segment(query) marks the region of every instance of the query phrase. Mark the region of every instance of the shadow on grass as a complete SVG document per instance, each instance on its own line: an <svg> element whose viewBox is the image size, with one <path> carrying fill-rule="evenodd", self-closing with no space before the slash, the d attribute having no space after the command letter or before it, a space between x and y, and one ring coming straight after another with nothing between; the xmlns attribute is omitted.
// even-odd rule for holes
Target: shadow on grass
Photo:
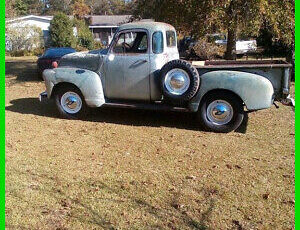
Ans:
<svg viewBox="0 0 300 230"><path fill-rule="evenodd" d="M31 114L39 116L53 117L57 117L57 114L55 108L55 104L51 101L43 103L39 103L41 102L36 98L23 98L21 99L16 99L9 102L13 105L6 106L6 110L23 114Z"/></svg>
<svg viewBox="0 0 300 230"><path fill-rule="evenodd" d="M195 114L175 112L165 112L157 111L137 110L125 109L109 108L95 108L97 109L92 109L90 114L83 120L90 122L102 122L116 124L139 126L163 127L173 127L181 129L197 130L201 130L198 126L196 120ZM39 116L45 116L49 117L58 118L54 102L52 101L42 103L41 104L37 98L23 98L21 99L17 99L10 102L13 105L6 106L6 110L23 114L31 114Z"/></svg>
<svg viewBox="0 0 300 230"><path fill-rule="evenodd" d="M204 131L201 127L197 122L196 113L167 112L159 111L137 110L131 109L106 108L98 108L90 110L91 112L84 120L91 122L101 122L126 125L139 126L162 127L171 127L181 129ZM6 106L6 110L23 114L31 114L39 116L44 116L49 117L58 118L54 103L55 102L51 101L40 103L37 98L24 98L20 99L17 99L10 102L13 105ZM246 133L247 127L248 117L246 114L245 120L236 132L242 133Z"/></svg>
<svg viewBox="0 0 300 230"><path fill-rule="evenodd" d="M79 181L81 189L77 189L72 181L64 181L63 175L57 176L51 172L46 172L34 173L30 171L25 172L41 184L33 189L43 197L47 197L51 196L60 207L58 209L59 216L55 216L52 210L45 206L40 206L42 215L46 217L44 225L48 226L47 219L57 221L56 226L64 230L64 225L72 219L79 221L81 225L88 224L95 225L104 229L119 229L111 222L128 221L127 217L122 215L118 216L119 220L108 220L113 216L114 208L108 210L107 207L116 207L116 212L124 212L134 216L137 213L153 216L153 223L145 222L149 219L140 219L140 225L144 225L151 229L187 229L206 230L211 229L207 226L211 221L211 216L215 207L216 196L206 194L206 188L199 189L187 184L181 186L188 186L192 190L205 198L204 203L205 209L198 213L189 214L185 207L176 208L173 203L178 201L178 197L187 195L180 192L182 188L178 188L177 192L169 192L167 197L165 197L156 204L151 204L147 199L143 190L139 184L135 191L131 188L123 189L120 184L129 182L127 181L117 181L113 180L108 184L102 181L90 179ZM18 200L26 202L25 198L20 190L9 191L10 195L18 198ZM14 172L23 176L24 172L17 168ZM131 224L137 224L134 222L128 222L128 228L130 229ZM101 193L93 195L92 189Z"/></svg>
<svg viewBox="0 0 300 230"><path fill-rule="evenodd" d="M13 60L11 61L9 60L5 62L5 74L6 78L9 78L11 74L14 78L16 75L16 80L21 82L36 81L40 81L39 74L38 76L37 66L35 62L36 61L31 60L25 61L27 60Z"/></svg>

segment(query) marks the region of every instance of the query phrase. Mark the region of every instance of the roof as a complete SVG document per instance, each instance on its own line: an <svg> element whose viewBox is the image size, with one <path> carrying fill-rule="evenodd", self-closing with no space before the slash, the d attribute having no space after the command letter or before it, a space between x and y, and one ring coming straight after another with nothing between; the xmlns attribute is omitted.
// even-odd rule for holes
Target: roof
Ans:
<svg viewBox="0 0 300 230"><path fill-rule="evenodd" d="M119 30L132 29L145 29L155 32L153 31L162 30L175 30L175 29L172 25L165 23L161 22L145 21L138 21L140 22L136 22L124 24L119 27Z"/></svg>
<svg viewBox="0 0 300 230"><path fill-rule="evenodd" d="M129 22L132 16L133 15L94 15L92 16L87 16L86 18L89 20L90 28L101 27L117 27L122 24Z"/></svg>
<svg viewBox="0 0 300 230"><path fill-rule="evenodd" d="M50 22L53 18L53 16L41 16L31 15L27 15L29 16L25 16L11 19L8 19L7 18L6 23L10 23L18 21L31 20L39 20L48 21Z"/></svg>

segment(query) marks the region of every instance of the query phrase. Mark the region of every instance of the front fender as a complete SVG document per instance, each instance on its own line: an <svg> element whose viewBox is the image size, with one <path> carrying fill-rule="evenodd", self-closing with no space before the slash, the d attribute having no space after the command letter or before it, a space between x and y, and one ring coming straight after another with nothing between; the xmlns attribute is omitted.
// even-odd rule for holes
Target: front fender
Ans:
<svg viewBox="0 0 300 230"><path fill-rule="evenodd" d="M52 95L53 89L57 84L62 83L69 83L73 84L78 87L81 91L88 106L93 107L99 107L105 103L104 95L103 90L102 83L99 75L92 71L84 69L72 68L58 68L51 70L46 70L43 72L43 76L46 85L46 89L49 99Z"/></svg>
<svg viewBox="0 0 300 230"><path fill-rule="evenodd" d="M192 111L197 111L200 103L204 95L210 91L218 89L227 90L231 91L237 95L242 99L246 106L248 110L256 110L268 108L272 105L273 101L273 97L274 91L272 84L269 80L259 75L250 73L235 71L227 71L214 71L206 73L201 76L201 85L199 90L197 94L190 103L190 107Z"/></svg>

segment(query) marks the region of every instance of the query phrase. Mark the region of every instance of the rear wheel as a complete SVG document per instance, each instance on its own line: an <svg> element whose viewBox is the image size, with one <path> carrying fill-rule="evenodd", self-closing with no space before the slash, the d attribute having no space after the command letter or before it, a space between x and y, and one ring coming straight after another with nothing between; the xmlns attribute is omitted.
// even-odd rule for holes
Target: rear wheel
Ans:
<svg viewBox="0 0 300 230"><path fill-rule="evenodd" d="M244 118L244 114L243 105L242 101L236 96L230 93L226 93L216 92L218 93L211 94L205 97L202 102L199 109L198 113L198 117L201 123L205 129L209 131L227 133L236 130L241 124Z"/></svg>
<svg viewBox="0 0 300 230"><path fill-rule="evenodd" d="M43 77L43 72L41 70L37 70L37 75L39 80L44 80Z"/></svg>
<svg viewBox="0 0 300 230"><path fill-rule="evenodd" d="M84 98L82 94L78 88L74 86L68 85L69 86L62 87L58 89L55 93L55 100L56 106L60 115L65 118L70 119L74 119L83 118L87 115L88 109L88 108L84 100Z"/></svg>

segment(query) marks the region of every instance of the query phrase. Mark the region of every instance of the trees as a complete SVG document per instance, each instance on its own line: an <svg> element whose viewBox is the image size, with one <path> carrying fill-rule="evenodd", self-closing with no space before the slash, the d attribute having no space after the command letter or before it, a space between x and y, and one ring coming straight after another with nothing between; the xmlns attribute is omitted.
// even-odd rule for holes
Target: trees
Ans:
<svg viewBox="0 0 300 230"><path fill-rule="evenodd" d="M75 17L74 21L69 19L68 16L63 13L57 13L54 17L50 24L50 30L51 45L55 47L73 47L73 48L77 47L79 50L84 49L94 49L94 41L93 36L87 25L86 25L84 20L76 19ZM77 30L77 38L74 36L73 25Z"/></svg>
<svg viewBox="0 0 300 230"><path fill-rule="evenodd" d="M112 14L111 7L109 0L87 0L87 4L90 8L91 10L91 14L97 14L101 15Z"/></svg>
<svg viewBox="0 0 300 230"><path fill-rule="evenodd" d="M84 20L82 20L74 19L74 23L77 29L77 44L79 49L85 48L86 49L92 50L94 47L94 40L92 32L90 30L86 24Z"/></svg>
<svg viewBox="0 0 300 230"><path fill-rule="evenodd" d="M54 17L50 24L50 28L49 29L51 41L52 46L59 47L75 47L76 42L75 37L73 31L73 24L69 18L68 17L68 16L63 13L57 13Z"/></svg>
<svg viewBox="0 0 300 230"><path fill-rule="evenodd" d="M177 30L182 33L191 35L194 37L200 37L220 27L221 16L219 16L220 12L220 1L216 0L201 0L203 1L195 0L163 0L165 1L157 0L140 0L136 2L136 7L133 14L137 17L146 18L152 18L157 21L161 21L169 23L175 26Z"/></svg>
<svg viewBox="0 0 300 230"><path fill-rule="evenodd" d="M40 0L15 0L13 1L8 1L7 3L9 4L8 7L12 7L16 13L16 14L20 16L25 15L32 14L41 15L43 10L42 3Z"/></svg>
<svg viewBox="0 0 300 230"><path fill-rule="evenodd" d="M71 7L73 0L47 0L45 12L47 14L54 14L58 12L62 12L68 15L72 13L72 9Z"/></svg>
<svg viewBox="0 0 300 230"><path fill-rule="evenodd" d="M14 7L15 1L13 0L5 0L5 18L11 18L15 16L16 15L16 11Z"/></svg>
<svg viewBox="0 0 300 230"><path fill-rule="evenodd" d="M116 15L125 14L132 14L133 12L133 6L135 3L135 1L117 0L87 0L86 2L88 6L89 6L91 10L91 14L108 15L112 15L112 14Z"/></svg>
<svg viewBox="0 0 300 230"><path fill-rule="evenodd" d="M225 56L226 59L232 59L234 55L235 40L238 33L254 36L258 36L261 28L267 25L268 29L272 34L273 39L279 40L287 45L291 45L294 40L294 30L295 26L294 11L294 0L284 0L280 1L274 0L230 0L224 5L225 13L225 22L224 26L227 30L228 34L228 39L227 48Z"/></svg>
<svg viewBox="0 0 300 230"><path fill-rule="evenodd" d="M73 5L73 15L78 19L83 19L85 15L88 15L90 13L90 9L88 5L86 5L85 0L75 0L75 1Z"/></svg>
<svg viewBox="0 0 300 230"><path fill-rule="evenodd" d="M11 17L17 15L24 15L33 14L38 15L45 14L50 15L54 14L58 12L62 12L68 15L74 13L77 18L81 18L87 14L109 14L107 15L116 14L132 14L132 11L135 1L131 0L6 0L6 16Z"/></svg>
<svg viewBox="0 0 300 230"><path fill-rule="evenodd" d="M190 35L197 38L216 31L226 31L228 39L226 55L227 60L234 57L235 42L237 35L257 36L263 24L266 23L273 35L273 39L280 40L286 44L292 44L294 40L294 28L295 24L294 15L294 0L282 0L280 1L274 0L202 0L141 0L136 1L135 16L145 18L153 18L158 21L163 21L173 24L181 33Z"/></svg>
<svg viewBox="0 0 300 230"><path fill-rule="evenodd" d="M14 4L14 7L16 11L17 15L26 15L28 12L28 6L25 1L21 0L16 0Z"/></svg>

